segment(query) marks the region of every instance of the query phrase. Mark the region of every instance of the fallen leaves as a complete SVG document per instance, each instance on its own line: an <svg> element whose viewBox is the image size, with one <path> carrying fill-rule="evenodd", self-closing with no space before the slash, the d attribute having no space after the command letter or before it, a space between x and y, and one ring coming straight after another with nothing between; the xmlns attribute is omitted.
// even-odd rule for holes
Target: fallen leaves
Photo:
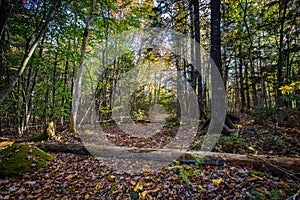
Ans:
<svg viewBox="0 0 300 200"><path fill-rule="evenodd" d="M254 171L251 167L231 166L213 166L207 165L195 167L195 166L176 167L172 166L155 172L145 172L135 175L129 173L112 171L108 166L104 166L101 161L88 156L84 156L62 153L58 153L55 160L48 163L38 171L15 178L0 180L0 199L117 199L164 199L167 197L169 199L220 199L224 198L231 199L269 199L275 195L279 199L286 199L296 194L299 189L299 184L296 184L287 177L272 176L271 174ZM245 127L238 127L244 130L240 136L244 139L234 138L235 151L251 153L271 151L275 154L284 152L280 147L288 142L290 143L298 141L300 134L293 129L286 130L274 133L277 139L273 140L273 136L269 138L269 132L257 131L255 130L251 131L243 129ZM117 128L113 128L109 133L112 140L116 143L131 146L153 146L163 144L167 138L171 139L170 134L166 137L167 133L163 132L159 132L150 139L144 139L140 140L118 132ZM70 134L66 133L60 137L62 141L73 142L77 142L76 138ZM293 152L298 155L297 149L300 145L296 144L292 148ZM258 127L249 122L248 127L256 128ZM189 185L182 177L187 177L189 181ZM264 144L263 149L257 144ZM245 144L240 145L244 140ZM294 131L291 137L291 131Z"/></svg>
<svg viewBox="0 0 300 200"><path fill-rule="evenodd" d="M143 186L141 182L138 182L134 189L135 193L136 192L143 189Z"/></svg>
<svg viewBox="0 0 300 200"><path fill-rule="evenodd" d="M52 169L51 173L53 173L59 170L59 167L55 166L52 166L53 171Z"/></svg>
<svg viewBox="0 0 300 200"><path fill-rule="evenodd" d="M90 157L58 153L56 159L48 163L38 171L15 178L0 180L0 199L58 199L129 199L129 196L139 199L163 199L167 197L170 199L216 199L221 197L242 199L248 197L253 198L257 195L267 198L278 190L281 198L285 198L296 193L299 186L292 185L290 180L279 179L268 174L253 170L249 167L229 166L200 166L198 167L190 166L183 169L189 172L189 179L192 184L187 184L175 170L167 168L156 172L145 172L137 175L133 175L125 172L118 172L112 171L106 166L102 165L101 161ZM196 169L199 173L193 173ZM260 188L256 191L254 188Z"/></svg>
<svg viewBox="0 0 300 200"><path fill-rule="evenodd" d="M247 181L253 181L258 180L262 180L264 179L255 175L250 175L252 176L248 178Z"/></svg>
<svg viewBox="0 0 300 200"><path fill-rule="evenodd" d="M146 198L147 192L148 191L142 191L144 192L140 193L140 196L142 200Z"/></svg>
<svg viewBox="0 0 300 200"><path fill-rule="evenodd" d="M200 190L204 190L203 186L201 185L197 185L197 186Z"/></svg>
<svg viewBox="0 0 300 200"><path fill-rule="evenodd" d="M264 155L272 155L287 156L291 157L293 156L300 157L300 130L296 128L274 127L274 125L270 124L263 126L251 123L244 122L238 134L233 134L230 136L221 136L219 142L215 147L213 151L240 154L245 154L249 153L257 155L259 154ZM201 133L198 133L200 138L202 137ZM195 144L200 143L196 139Z"/></svg>
<svg viewBox="0 0 300 200"><path fill-rule="evenodd" d="M14 144L14 141L0 141L0 150L8 146L12 146L10 145Z"/></svg>

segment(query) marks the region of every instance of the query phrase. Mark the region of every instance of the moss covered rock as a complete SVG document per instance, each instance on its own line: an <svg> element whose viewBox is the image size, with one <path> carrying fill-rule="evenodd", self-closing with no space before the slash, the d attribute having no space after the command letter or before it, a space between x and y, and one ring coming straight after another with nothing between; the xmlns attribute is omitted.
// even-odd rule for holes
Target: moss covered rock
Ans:
<svg viewBox="0 0 300 200"><path fill-rule="evenodd" d="M26 173L28 172L35 171L41 167L47 162L53 160L54 158L53 156L39 149L29 145L21 144L16 144L16 143L4 149L0 152L0 177L2 178L7 177L11 177Z"/></svg>

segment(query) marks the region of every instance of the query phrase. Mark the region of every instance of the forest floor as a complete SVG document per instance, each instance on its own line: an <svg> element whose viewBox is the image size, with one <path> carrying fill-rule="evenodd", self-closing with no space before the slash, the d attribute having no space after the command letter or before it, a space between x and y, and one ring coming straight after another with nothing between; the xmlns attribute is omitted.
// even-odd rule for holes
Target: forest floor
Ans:
<svg viewBox="0 0 300 200"><path fill-rule="evenodd" d="M300 181L299 172L287 171L283 172L276 168L271 170L267 165L259 167L240 165L234 163L187 165L172 164L153 172L140 172L134 173L122 172L113 170L99 159L90 156L67 153L52 153L56 158L45 165L39 170L12 178L0 179L0 199L299 199L300 187ZM300 157L300 127L289 124L280 127L266 121L264 125L256 125L252 119L242 119L230 136L222 136L213 151L240 154L273 155L277 156ZM167 127L154 134L149 138L138 139L123 132L116 126L108 126L104 128L112 141L120 146L133 146L137 147L158 146L166 144L173 136L176 128ZM58 126L56 135L50 142L71 143L80 143L80 138L69 132L67 126ZM192 145L192 149L198 149L202 134L199 130L197 139Z"/></svg>

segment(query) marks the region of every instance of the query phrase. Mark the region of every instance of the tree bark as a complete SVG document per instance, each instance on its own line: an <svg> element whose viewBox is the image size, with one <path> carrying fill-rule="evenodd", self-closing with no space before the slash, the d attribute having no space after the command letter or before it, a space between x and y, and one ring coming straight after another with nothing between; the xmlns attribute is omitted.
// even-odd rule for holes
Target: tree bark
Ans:
<svg viewBox="0 0 300 200"><path fill-rule="evenodd" d="M243 61L241 57L241 46L239 49L239 67L238 65L239 76L240 82L239 80L240 90L240 96L241 100L240 111L242 114L244 111L246 106L245 91L245 87L244 83L245 83L244 79L243 70Z"/></svg>
<svg viewBox="0 0 300 200"><path fill-rule="evenodd" d="M2 38L2 36L4 33L5 25L7 18L8 13L7 10L8 4L7 0L1 0L0 3L0 38Z"/></svg>
<svg viewBox="0 0 300 200"><path fill-rule="evenodd" d="M192 87L195 91L196 93L196 82L198 81L197 87L198 93L198 102L200 118L204 118L204 112L203 108L204 108L203 104L204 100L202 82L202 65L201 60L200 39L200 16L199 12L200 12L199 4L199 0L193 0L192 2L193 6L190 9L191 18L193 21L191 28L191 31L194 31L194 34L193 33L192 37L194 36L195 42L193 39L192 41L192 45L193 52L191 52L192 60L193 66L192 64L191 77ZM194 46L195 49L193 49Z"/></svg>
<svg viewBox="0 0 300 200"><path fill-rule="evenodd" d="M222 77L222 72L221 53L221 38L220 27L221 13L220 9L221 1L219 0L211 0L211 52L210 54Z"/></svg>
<svg viewBox="0 0 300 200"><path fill-rule="evenodd" d="M86 52L86 46L88 35L90 23L92 17L92 13L94 8L94 0L91 0L91 3L89 12L88 16L86 20L81 49L81 53L79 69L76 82L75 83L73 94L72 110L71 119L70 129L72 132L76 132L76 123L78 108L79 104L79 100L81 91L81 86L82 78L84 70L84 59Z"/></svg>
<svg viewBox="0 0 300 200"><path fill-rule="evenodd" d="M279 53L278 56L277 75L277 103L276 101L277 107L282 107L283 105L282 93L281 92L279 89L283 84L283 69L282 71L283 63L283 57L284 39L284 27L286 15L287 7L289 0L282 0L284 1L279 1L279 8L280 26L279 47L278 52ZM283 11L282 16L280 16L281 12L281 2L283 2ZM281 122L278 123L281 124Z"/></svg>

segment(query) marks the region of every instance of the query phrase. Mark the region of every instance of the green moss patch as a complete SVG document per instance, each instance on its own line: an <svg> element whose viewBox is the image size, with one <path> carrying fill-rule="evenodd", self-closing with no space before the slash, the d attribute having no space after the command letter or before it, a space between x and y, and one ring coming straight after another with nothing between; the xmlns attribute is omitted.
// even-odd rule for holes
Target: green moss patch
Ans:
<svg viewBox="0 0 300 200"><path fill-rule="evenodd" d="M53 156L39 149L29 145L21 144L13 144L13 145L7 148L3 149L0 153L0 177L11 177L26 173L28 172L35 171L41 167L47 162L53 160L54 158Z"/></svg>

